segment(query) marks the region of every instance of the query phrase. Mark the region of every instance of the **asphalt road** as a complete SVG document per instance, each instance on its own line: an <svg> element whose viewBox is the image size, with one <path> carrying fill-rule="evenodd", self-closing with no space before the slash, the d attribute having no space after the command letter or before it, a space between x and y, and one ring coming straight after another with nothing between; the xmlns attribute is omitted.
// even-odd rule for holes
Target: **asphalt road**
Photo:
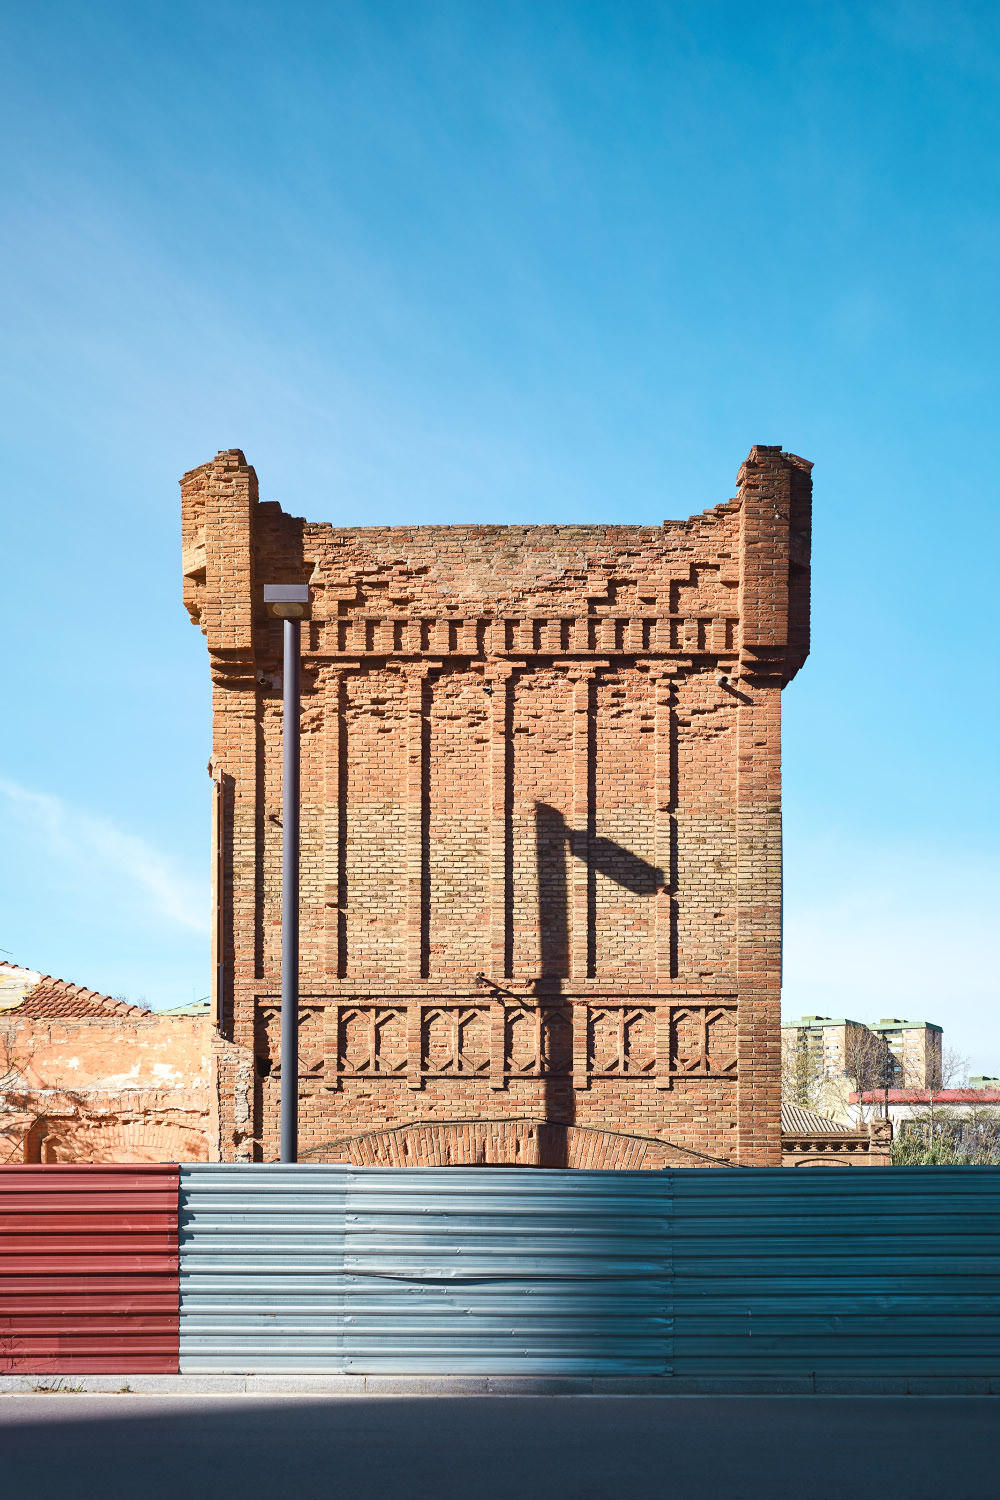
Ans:
<svg viewBox="0 0 1000 1500"><path fill-rule="evenodd" d="M51 1394L0 1397L0 1473L4 1495L38 1500L319 1500L648 1500L846 1500L890 1495L918 1500L996 1500L1000 1492L1000 1397L450 1397L340 1398Z"/></svg>

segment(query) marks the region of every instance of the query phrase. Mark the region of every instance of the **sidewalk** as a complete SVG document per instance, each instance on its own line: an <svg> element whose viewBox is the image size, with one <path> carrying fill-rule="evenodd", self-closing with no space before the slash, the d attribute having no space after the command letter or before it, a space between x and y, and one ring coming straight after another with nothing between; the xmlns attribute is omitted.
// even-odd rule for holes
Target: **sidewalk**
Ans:
<svg viewBox="0 0 1000 1500"><path fill-rule="evenodd" d="M0 1375L0 1394L55 1393L201 1395L235 1394L323 1396L634 1396L915 1395L1000 1395L1000 1375L952 1376L750 1376L622 1377L434 1375L381 1374L223 1373L153 1375L133 1374L37 1374Z"/></svg>

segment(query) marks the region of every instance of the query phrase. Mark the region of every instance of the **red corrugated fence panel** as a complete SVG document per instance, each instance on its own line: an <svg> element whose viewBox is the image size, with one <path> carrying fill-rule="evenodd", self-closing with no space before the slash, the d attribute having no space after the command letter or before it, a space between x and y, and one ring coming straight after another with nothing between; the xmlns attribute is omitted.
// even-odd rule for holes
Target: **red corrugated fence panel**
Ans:
<svg viewBox="0 0 1000 1500"><path fill-rule="evenodd" d="M175 1164L0 1167L0 1373L175 1373L179 1367L179 1309L178 1168Z"/></svg>

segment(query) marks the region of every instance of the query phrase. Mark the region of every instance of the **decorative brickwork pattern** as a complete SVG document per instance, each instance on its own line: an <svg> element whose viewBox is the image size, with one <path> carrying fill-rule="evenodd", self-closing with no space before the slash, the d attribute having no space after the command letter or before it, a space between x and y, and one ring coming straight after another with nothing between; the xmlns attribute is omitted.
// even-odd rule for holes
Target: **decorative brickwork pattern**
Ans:
<svg viewBox="0 0 1000 1500"><path fill-rule="evenodd" d="M301 1147L310 1160L364 1159L343 1143L439 1120L431 1159L459 1159L439 1135L479 1120L542 1121L561 1164L577 1163L574 1130L650 1139L717 1160L776 1166L780 1160L780 691L808 654L809 464L776 448L756 447L740 471L738 497L689 520L646 526L344 528L304 522L257 498L257 479L240 451L226 451L182 480L185 605L206 636L213 680L217 942L215 1145L223 1159L274 1159L278 1134L281 779L280 625L263 611L264 584L310 583L313 617L303 626Z"/></svg>

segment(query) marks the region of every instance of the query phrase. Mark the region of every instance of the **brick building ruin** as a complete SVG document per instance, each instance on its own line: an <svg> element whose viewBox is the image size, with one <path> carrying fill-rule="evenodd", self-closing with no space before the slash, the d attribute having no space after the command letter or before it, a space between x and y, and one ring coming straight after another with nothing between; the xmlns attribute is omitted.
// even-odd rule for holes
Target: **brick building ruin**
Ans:
<svg viewBox="0 0 1000 1500"><path fill-rule="evenodd" d="M182 479L185 604L207 639L214 693L216 1142L222 1160L275 1160L278 1148L281 789L281 625L263 610L264 584L309 583L313 616L303 627L300 1147L303 1160L411 1164L486 1163L621 1167L719 1163L780 1165L780 966L781 920L780 693L808 655L810 464L775 447L754 447L739 473L737 497L687 520L642 525L343 527L303 521L258 498L256 476L239 450L226 451Z"/></svg>
<svg viewBox="0 0 1000 1500"><path fill-rule="evenodd" d="M0 1164L29 1163L180 1161L206 1160L211 1135L210 1108L211 1039L208 1019L196 1006L158 1012L4 961L0 965Z"/></svg>

